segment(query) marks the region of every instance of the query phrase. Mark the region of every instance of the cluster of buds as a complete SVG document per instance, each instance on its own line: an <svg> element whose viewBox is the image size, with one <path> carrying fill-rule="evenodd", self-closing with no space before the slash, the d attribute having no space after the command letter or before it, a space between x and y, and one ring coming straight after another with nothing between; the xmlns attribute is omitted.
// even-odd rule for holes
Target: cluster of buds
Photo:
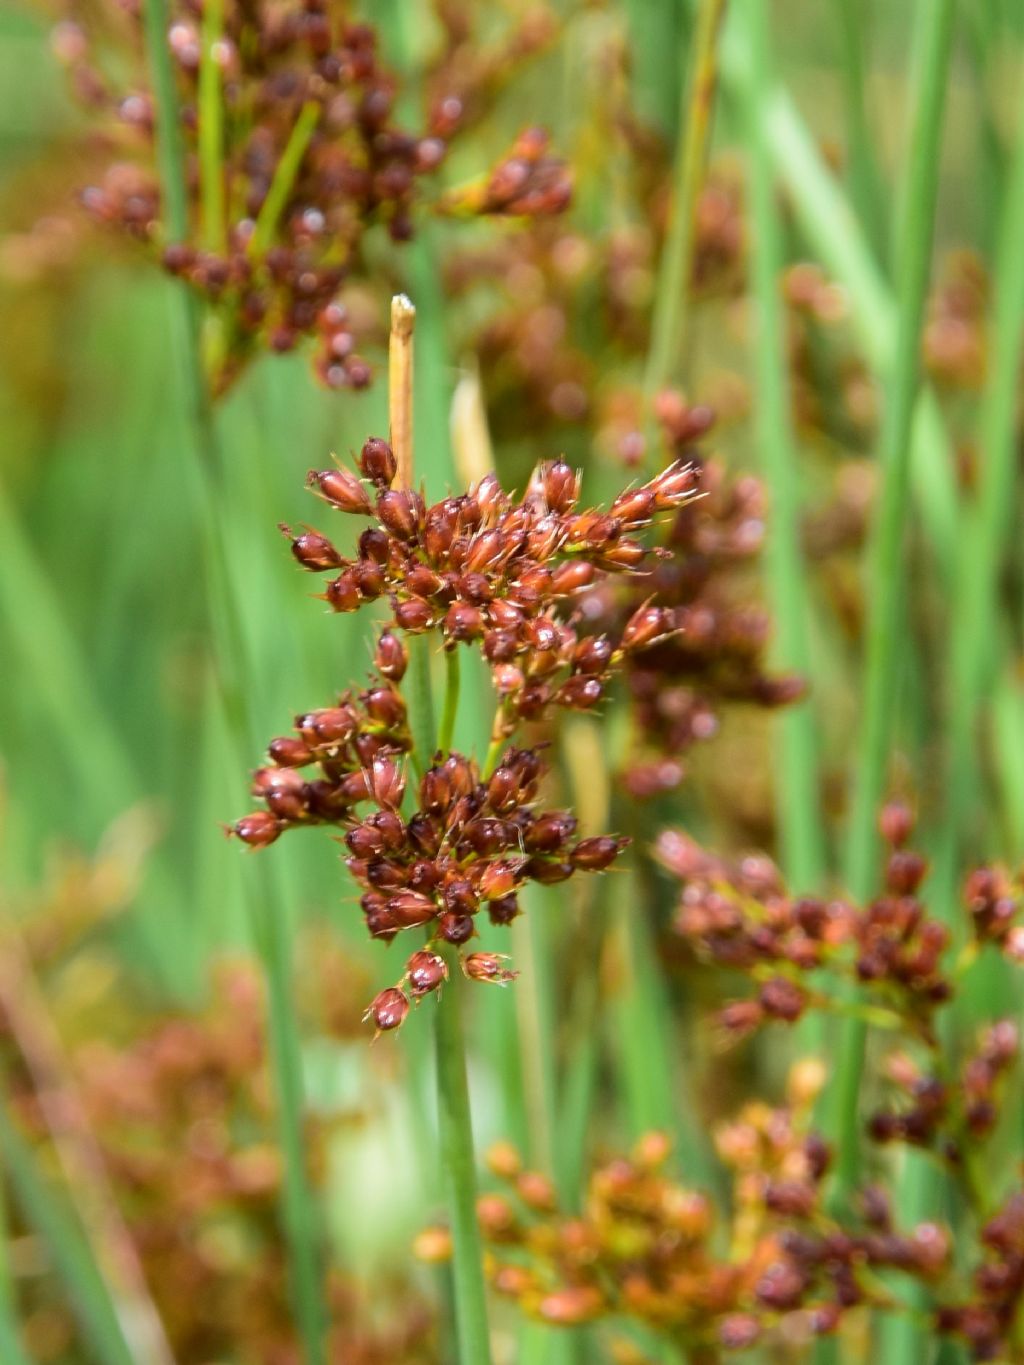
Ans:
<svg viewBox="0 0 1024 1365"><path fill-rule="evenodd" d="M163 264L211 303L221 322L213 379L219 390L229 384L258 346L288 352L307 334L319 337L315 371L330 387L364 387L371 379L370 367L358 354L352 318L339 293L358 267L363 233L380 222L396 243L411 238L420 180L436 171L464 117L458 96L435 98L424 133L408 133L393 121L398 81L380 62L374 29L353 19L353 6L306 0L266 9L230 0L207 57L202 13L194 0L177 0L167 36L175 66L188 161L193 229L185 241L168 241L154 164L155 106L141 71L132 89L112 89L102 72L105 54L92 52L88 28L70 19L56 28L54 48L71 70L74 89L97 111L106 112L116 158L81 197L92 216L162 250ZM533 129L522 136L488 179L489 192L466 197L459 212L531 215L560 212L571 193L564 164L548 153L545 134ZM200 120L209 116L200 98L206 60L214 63L225 137L217 170L223 186L222 222L208 222L215 196L203 198ZM141 7L130 4L115 20L141 28ZM139 33L127 39L138 50Z"/></svg>
<svg viewBox="0 0 1024 1365"><path fill-rule="evenodd" d="M330 506L372 522L359 538L357 557L345 558L324 535L308 531L292 539L295 556L305 568L318 573L338 571L323 594L334 611L353 611L372 600L387 597L392 607L391 630L416 634L437 630L449 650L463 643L479 643L501 702L497 734L509 736L520 722L540 720L551 706L588 711L602 699L612 670L682 627L654 602L638 601L613 640L609 635L582 634L560 608L607 576L637 574L648 555L638 536L661 513L674 511L694 498L698 485L693 467L677 462L644 484L626 489L605 509L578 510L580 476L562 460L539 465L518 501L506 493L490 473L460 496L450 496L428 507L418 492L394 487L396 460L388 444L374 437L363 446L359 459L360 478L342 467L310 473L309 483Z"/></svg>
<svg viewBox="0 0 1024 1365"><path fill-rule="evenodd" d="M646 1134L630 1154L605 1161L591 1173L581 1216L561 1215L549 1180L525 1168L514 1149L503 1143L492 1151L489 1164L505 1190L481 1196L477 1215L490 1251L488 1271L494 1289L530 1315L560 1327L632 1318L670 1339L677 1348L694 1355L747 1348L775 1337L791 1343L835 1331L847 1309L878 1301L872 1271L895 1268L931 1281L947 1266L950 1240L928 1223L903 1236L893 1230L885 1201L875 1193L852 1228L840 1227L823 1212L821 1186L830 1161L826 1143L808 1128L809 1111L823 1079L819 1063L798 1063L790 1076L788 1104L780 1109L752 1103L717 1133L717 1151L733 1177L732 1220L720 1235L711 1198L679 1184L665 1171L670 1146L663 1134ZM429 1257L446 1254L446 1238L435 1232L421 1238L420 1251Z"/></svg>
<svg viewBox="0 0 1024 1365"><path fill-rule="evenodd" d="M986 369L986 320L990 304L991 288L983 259L972 251L959 251L945 263L944 277L935 287L929 300L928 315L922 338L923 361L931 377L939 384L948 389L974 391L982 385Z"/></svg>
<svg viewBox="0 0 1024 1365"><path fill-rule="evenodd" d="M344 697L338 706L297 717L296 735L274 739L268 749L273 765L256 771L253 789L266 806L238 820L231 832L253 849L267 846L289 828L328 823L344 829L348 870L363 890L360 903L369 935L388 942L406 928L423 931L428 942L409 957L399 983L378 993L366 1014L380 1032L401 1026L411 1005L441 988L448 976L447 948L458 951L462 970L472 980L503 984L513 978L500 954L461 951L476 934L475 917L485 908L492 924L507 925L519 914L519 890L529 881L550 885L565 881L578 871L603 872L616 860L627 841L608 835L577 838L577 821L569 812L537 810L536 803L544 768L536 750L509 748L489 775L481 775L476 763L455 752L438 758L419 780L416 807L405 816L401 812L407 788L402 753L408 746L404 706L397 691L387 681L354 700ZM397 636L384 632L376 653L394 671L404 672L404 650ZM315 763L321 776L309 781L300 770ZM369 814L355 808L373 806Z"/></svg>

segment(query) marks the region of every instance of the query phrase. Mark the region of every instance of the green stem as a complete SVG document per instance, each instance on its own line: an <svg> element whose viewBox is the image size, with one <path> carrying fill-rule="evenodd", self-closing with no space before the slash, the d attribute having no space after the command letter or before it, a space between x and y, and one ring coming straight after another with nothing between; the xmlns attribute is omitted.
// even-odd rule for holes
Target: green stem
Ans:
<svg viewBox="0 0 1024 1365"><path fill-rule="evenodd" d="M277 1102L277 1123L284 1165L282 1214L286 1235L293 1302L307 1365L325 1365L326 1310L323 1295L319 1223L305 1171L300 1039L291 994L290 944L283 904L267 876L253 876L251 890L257 943L267 983L271 1059ZM202 525L211 618L220 628L214 634L219 677L240 773L251 758L245 682L247 649L218 521L221 460L201 355L195 308L190 296L179 290L180 312L178 316L181 372L188 389L194 425L193 468ZM167 0L144 0L146 36L156 98L157 134L163 190L170 236L177 241L187 234L184 169L176 91L166 42Z"/></svg>
<svg viewBox="0 0 1024 1365"><path fill-rule="evenodd" d="M974 745L977 716L989 687L1000 636L998 625L998 577L1015 519L1016 434L1019 376L1024 338L1024 255L1019 247L1024 233L1024 101L1021 102L1015 152L1000 226L993 284L995 311L990 346L991 363L981 405L978 432L980 487L966 514L953 604L948 671L949 720L944 819L935 875L941 874L939 897L943 911L951 920L954 910L959 852L963 842L968 773L976 772Z"/></svg>
<svg viewBox="0 0 1024 1365"><path fill-rule="evenodd" d="M12 1304L7 1298L3 1297L0 1301L0 1357L9 1365L32 1365L22 1345Z"/></svg>
<svg viewBox="0 0 1024 1365"><path fill-rule="evenodd" d="M683 94L666 237L660 259L651 339L644 379L644 420L650 430L652 404L657 392L669 382L680 359L686 333L695 226L696 205L706 166L717 71L717 39L725 8L725 0L700 0L695 29L692 57L684 50L684 78L681 84ZM652 439L650 459L654 460Z"/></svg>
<svg viewBox="0 0 1024 1365"><path fill-rule="evenodd" d="M864 5L854 0L831 0L838 28L849 161L849 177L852 198L877 261L884 261L886 253L884 205L881 178L866 115L863 45L865 22Z"/></svg>
<svg viewBox="0 0 1024 1365"><path fill-rule="evenodd" d="M904 538L908 514L908 454L919 363L919 334L929 276L944 101L956 0L921 0L922 60L915 91L914 118L899 227L897 268L898 298L895 352L887 389L879 456L882 484L870 551L866 592L867 626L863 718L855 777L846 869L847 890L858 900L867 900L875 890L878 868L876 817L886 778L889 742L892 736L901 647L900 626L905 571ZM832 1088L828 1124L830 1134L838 1140L837 1197L844 1203L856 1187L860 1170L859 1098L867 1030L863 1021L848 1020L842 1031L838 1071Z"/></svg>
<svg viewBox="0 0 1024 1365"><path fill-rule="evenodd" d="M284 149L280 155L268 193L260 209L248 248L250 257L257 259L263 256L271 244L280 219L292 190L302 162L320 116L320 105L314 101L308 101L303 105Z"/></svg>
<svg viewBox="0 0 1024 1365"><path fill-rule="evenodd" d="M216 55L216 48L222 36L224 0L206 0L202 7L200 64L198 82L198 140L202 239L208 251L223 254L226 248L226 210L224 172L224 119L221 70Z"/></svg>
<svg viewBox="0 0 1024 1365"><path fill-rule="evenodd" d="M751 159L751 207L753 226L753 285L757 311L753 350L757 394L756 431L771 501L766 558L768 589L776 630L775 663L806 677L810 673L808 573L800 548L799 476L793 435L779 290L782 262L781 231L774 190L773 172L760 108L768 85L769 47L767 0L748 0L747 15L752 57L752 76L747 99L747 138ZM818 743L813 712L806 702L788 709L780 719L781 753L776 790L783 869L792 888L802 893L822 888L826 870L825 835L822 827Z"/></svg>
<svg viewBox="0 0 1024 1365"><path fill-rule="evenodd" d="M438 735L437 748L443 755L451 752L455 724L458 710L460 689L460 659L458 646L445 652L446 666L446 688L440 729Z"/></svg>
<svg viewBox="0 0 1024 1365"><path fill-rule="evenodd" d="M451 1221L456 1318L460 1365L488 1365L491 1360L482 1246L476 1211L476 1169L466 1067L461 995L465 985L455 951L443 949L449 968L449 979L436 1013L436 1061L438 1085L439 1133Z"/></svg>

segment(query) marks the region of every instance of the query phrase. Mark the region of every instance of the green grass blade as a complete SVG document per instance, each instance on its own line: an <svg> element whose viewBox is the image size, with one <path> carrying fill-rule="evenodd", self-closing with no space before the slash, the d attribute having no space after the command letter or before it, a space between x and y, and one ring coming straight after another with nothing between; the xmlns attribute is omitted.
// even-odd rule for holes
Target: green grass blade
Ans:
<svg viewBox="0 0 1024 1365"><path fill-rule="evenodd" d="M8 1171L12 1189L26 1222L35 1228L47 1246L57 1273L64 1283L84 1334L101 1365L140 1365L132 1357L118 1319L117 1308L75 1215L37 1169L35 1156L7 1113L4 1105L0 1102L0 1154Z"/></svg>
<svg viewBox="0 0 1024 1365"><path fill-rule="evenodd" d="M801 554L798 469L789 400L789 383L779 289L782 266L781 228L776 207L772 160L760 111L768 85L769 41L766 0L749 0L745 7L752 59L752 77L748 91L746 131L751 167L750 185L753 240L752 277L757 313L753 347L756 388L755 429L770 499L766 560L767 581L776 634L775 663L806 677L810 675L808 573ZM813 711L807 702L788 709L778 722L781 740L776 797L783 867L790 885L801 894L823 887L826 867L825 840L820 818L821 804L818 745Z"/></svg>
<svg viewBox="0 0 1024 1365"><path fill-rule="evenodd" d="M862 726L858 744L845 875L847 889L857 900L866 900L876 889L878 873L877 811L884 791L895 714L900 650L900 623L905 574L904 538L908 514L909 451L914 402L919 380L920 329L930 272L942 123L955 8L954 0L924 0L919 9L922 39L921 62L913 93L914 115L898 229L896 271L898 298L895 352L885 391L886 404L879 453L883 481L872 534L866 586L867 628ZM837 1180L840 1199L849 1198L859 1178L861 1139L858 1104L864 1059L865 1029L859 1021L847 1021L843 1027L838 1071L832 1089L828 1128L838 1142Z"/></svg>

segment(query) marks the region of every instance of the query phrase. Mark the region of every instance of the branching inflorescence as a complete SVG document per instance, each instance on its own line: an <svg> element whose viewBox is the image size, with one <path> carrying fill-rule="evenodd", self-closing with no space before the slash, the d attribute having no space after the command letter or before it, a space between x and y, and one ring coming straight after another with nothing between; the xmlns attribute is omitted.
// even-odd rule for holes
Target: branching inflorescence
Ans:
<svg viewBox="0 0 1024 1365"><path fill-rule="evenodd" d="M253 848L265 847L290 827L324 824L344 829L349 870L363 889L361 904L370 935L389 940L407 928L425 930L428 942L411 955L399 983L379 994L367 1012L381 1031L398 1027L411 1003L442 986L449 969L437 943L461 950L475 934L474 918L485 906L492 922L507 925L518 913L517 891L528 881L555 885L579 871L602 872L611 865L627 841L608 834L579 838L572 813L537 809L543 766L537 749L506 747L520 723L540 721L551 709L590 710L602 699L615 669L677 628L663 609L646 601L637 605L616 637L582 633L573 598L606 576L635 574L648 555L637 535L663 513L674 513L698 491L695 471L680 462L616 497L608 509L579 509L579 477L564 461L541 464L517 501L490 474L465 492L427 507L420 493L394 485L399 468L390 445L376 437L366 442L357 461L361 477L341 467L311 473L308 483L330 506L368 521L353 556L345 556L319 531L288 532L296 560L311 572L334 574L323 596L342 613L384 599L392 613L375 646L375 675L368 690L297 718L294 735L276 738L269 747L271 765L256 772L253 791L265 804L233 826L236 836ZM478 646L489 665L497 697L492 749L484 766L456 751L416 754L401 687L409 661L404 637L434 633L449 653L463 645ZM461 968L472 979L505 982L512 976L497 954L460 951ZM407 790L409 761L420 774L415 803ZM315 765L319 775L311 779L300 771Z"/></svg>
<svg viewBox="0 0 1024 1365"><path fill-rule="evenodd" d="M319 337L315 369L327 386L361 388L371 381L371 368L357 352L359 328L340 294L361 267L364 238L378 224L398 243L411 239L424 180L440 168L452 137L466 125L464 99L454 90L436 90L422 132L408 132L394 118L401 83L381 60L373 27L355 22L351 5L329 6L321 0L265 7L227 0L216 31L207 30L210 9L184 1L173 6L167 37L176 72L187 167L189 239L176 241L166 222L153 163L155 104L142 70L125 85L113 85L105 74L104 41L124 25L116 66L135 59L142 9L133 3L97 22L64 21L55 31L54 49L71 71L75 91L94 111L108 115L104 136L114 152L96 183L82 190L82 203L92 216L159 250L165 269L183 279L209 303L221 321L220 336L209 357L215 391L229 385L259 345L281 352L293 349L304 334ZM551 155L543 129L526 129L496 166L467 186L428 195L438 213L459 217L487 214L528 217L561 212L572 194L565 163Z"/></svg>

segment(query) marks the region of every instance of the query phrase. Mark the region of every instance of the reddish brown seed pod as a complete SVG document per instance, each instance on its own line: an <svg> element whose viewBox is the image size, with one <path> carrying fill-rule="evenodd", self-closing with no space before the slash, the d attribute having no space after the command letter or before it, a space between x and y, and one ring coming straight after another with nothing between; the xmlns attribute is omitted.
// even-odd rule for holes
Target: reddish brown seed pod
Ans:
<svg viewBox="0 0 1024 1365"><path fill-rule="evenodd" d="M367 1009L363 1016L364 1020L373 1022L378 1032L391 1031L401 1026L408 1014L410 1006L409 1000L402 991L394 987L389 987L379 992Z"/></svg>
<svg viewBox="0 0 1024 1365"><path fill-rule="evenodd" d="M405 788L405 779L402 770L393 759L385 755L375 757L367 777L367 787L370 798L379 805L396 809L401 803Z"/></svg>
<svg viewBox="0 0 1024 1365"><path fill-rule="evenodd" d="M370 688L361 698L367 714L371 719L391 729L397 729L404 724L406 716L406 705L400 693L389 685Z"/></svg>
<svg viewBox="0 0 1024 1365"><path fill-rule="evenodd" d="M488 902L487 909L490 920L495 925L504 926L510 924L520 913L518 898L516 894L511 894Z"/></svg>
<svg viewBox="0 0 1024 1365"><path fill-rule="evenodd" d="M570 595L592 585L597 573L594 565L586 560L574 559L559 566L552 572L551 591L554 596Z"/></svg>
<svg viewBox="0 0 1024 1365"><path fill-rule="evenodd" d="M358 551L361 559L370 560L381 566L387 565L390 558L392 543L390 538L386 532L377 527L369 527L361 534L358 541Z"/></svg>
<svg viewBox="0 0 1024 1365"><path fill-rule="evenodd" d="M369 479L380 489L389 488L393 482L397 472L397 461L389 444L381 438L371 437L364 444L359 455L359 466L364 476Z"/></svg>
<svg viewBox="0 0 1024 1365"><path fill-rule="evenodd" d="M622 640L622 647L627 650L644 648L660 640L671 630L672 624L670 615L664 608L648 604L639 608L629 619L623 631Z"/></svg>
<svg viewBox="0 0 1024 1365"><path fill-rule="evenodd" d="M913 832L915 821L913 813L905 803L897 801L886 803L879 816L879 830L883 839L894 848L901 848L907 841Z"/></svg>
<svg viewBox="0 0 1024 1365"><path fill-rule="evenodd" d="M263 810L253 812L237 821L229 832L233 834L250 848L263 848L268 846L278 838L282 827L276 818L268 812Z"/></svg>
<svg viewBox="0 0 1024 1365"><path fill-rule="evenodd" d="M469 979L503 985L515 979L518 973L505 968L503 964L509 960L507 955L483 952L467 954L461 960L463 970Z"/></svg>
<svg viewBox="0 0 1024 1365"><path fill-rule="evenodd" d="M345 562L329 540L317 532L308 530L293 538L289 528L283 524L279 528L290 539L292 553L301 566L311 572L321 572L341 567Z"/></svg>
<svg viewBox="0 0 1024 1365"><path fill-rule="evenodd" d="M621 521L625 527L631 530L640 528L649 522L656 505L656 495L650 487L645 486L625 491L617 496L610 507L610 513Z"/></svg>
<svg viewBox="0 0 1024 1365"><path fill-rule="evenodd" d="M408 653L400 638L393 631L385 630L378 639L374 656L374 664L378 671L391 682L398 683L404 676L408 666Z"/></svg>
<svg viewBox="0 0 1024 1365"><path fill-rule="evenodd" d="M658 510L672 509L679 506L697 492L699 479L696 467L688 463L676 462L650 481L647 487L654 493L655 505Z"/></svg>
<svg viewBox="0 0 1024 1365"><path fill-rule="evenodd" d="M407 541L413 540L416 535L422 511L422 500L410 490L400 489L392 489L380 494L377 499L377 515L381 523L396 536Z"/></svg>
<svg viewBox="0 0 1024 1365"><path fill-rule="evenodd" d="M628 844L628 839L606 836L595 836L580 841L571 851L569 857L574 867L581 870L600 872L610 866Z"/></svg>
<svg viewBox="0 0 1024 1365"><path fill-rule="evenodd" d="M524 877L538 882L543 885L554 885L569 879L575 870L571 862L537 857L531 857L524 866Z"/></svg>
<svg viewBox="0 0 1024 1365"><path fill-rule="evenodd" d="M448 978L448 967L443 957L428 950L419 950L410 957L406 964L406 977L409 984L410 994L415 998L420 998L439 988Z"/></svg>
<svg viewBox="0 0 1024 1365"><path fill-rule="evenodd" d="M475 933L475 926L472 916L450 912L446 912L440 916L438 923L438 934L446 941L457 946L462 944L469 940Z"/></svg>
<svg viewBox="0 0 1024 1365"><path fill-rule="evenodd" d="M482 899L491 901L504 898L514 890L517 882L517 868L507 860L499 860L487 865L477 884L477 888Z"/></svg>
<svg viewBox="0 0 1024 1365"><path fill-rule="evenodd" d="M535 476L536 484L543 494L547 506L552 512L567 513L576 505L580 494L580 476L562 459L546 465L540 466Z"/></svg>
<svg viewBox="0 0 1024 1365"><path fill-rule="evenodd" d="M314 755L307 745L299 738L287 736L282 736L271 741L268 747L268 755L272 762L281 767L294 768L306 766L313 761Z"/></svg>
<svg viewBox="0 0 1024 1365"><path fill-rule="evenodd" d="M484 632L483 618L479 609L467 603L452 603L445 616L443 624L443 631L449 639L459 642L469 642L482 636Z"/></svg>
<svg viewBox="0 0 1024 1365"><path fill-rule="evenodd" d="M603 695L603 685L598 679L580 674L569 678L556 693L556 700L562 705L570 709L587 710L599 703Z"/></svg>
<svg viewBox="0 0 1024 1365"><path fill-rule="evenodd" d="M524 835L524 846L530 852L545 853L549 854L561 851L572 836L577 826L577 819L568 812L551 811L538 816L532 823Z"/></svg>
<svg viewBox="0 0 1024 1365"><path fill-rule="evenodd" d="M611 641L605 636L591 636L579 641L573 652L573 668L582 674L599 675L604 673L610 665L614 651Z"/></svg>
<svg viewBox="0 0 1024 1365"><path fill-rule="evenodd" d="M434 622L435 614L429 603L417 598L411 598L405 601L401 601L394 604L394 622L400 628L415 634L428 630Z"/></svg>
<svg viewBox="0 0 1024 1365"><path fill-rule="evenodd" d="M346 570L327 585L326 600L335 612L343 613L357 610L361 604L362 599L357 578L353 570Z"/></svg>
<svg viewBox="0 0 1024 1365"><path fill-rule="evenodd" d="M346 706L319 709L297 719L296 724L306 742L316 746L337 746L348 742L356 733L358 726L358 719L350 707Z"/></svg>
<svg viewBox="0 0 1024 1365"><path fill-rule="evenodd" d="M402 928L411 928L429 923L437 914L437 907L430 897L422 893L403 888L387 901L388 910L395 923Z"/></svg>
<svg viewBox="0 0 1024 1365"><path fill-rule="evenodd" d="M262 799L273 814L282 819L294 821L302 819L306 812L306 782L294 768L271 767L257 770L253 776L252 794Z"/></svg>
<svg viewBox="0 0 1024 1365"><path fill-rule="evenodd" d="M386 580L382 567L373 560L366 559L355 562L349 571L361 599L367 601L375 600L384 593L386 586Z"/></svg>
<svg viewBox="0 0 1024 1365"><path fill-rule="evenodd" d="M373 509L366 491L359 479L350 471L339 468L320 471L310 471L308 477L308 485L316 490L329 503L340 510L357 515L369 515Z"/></svg>

